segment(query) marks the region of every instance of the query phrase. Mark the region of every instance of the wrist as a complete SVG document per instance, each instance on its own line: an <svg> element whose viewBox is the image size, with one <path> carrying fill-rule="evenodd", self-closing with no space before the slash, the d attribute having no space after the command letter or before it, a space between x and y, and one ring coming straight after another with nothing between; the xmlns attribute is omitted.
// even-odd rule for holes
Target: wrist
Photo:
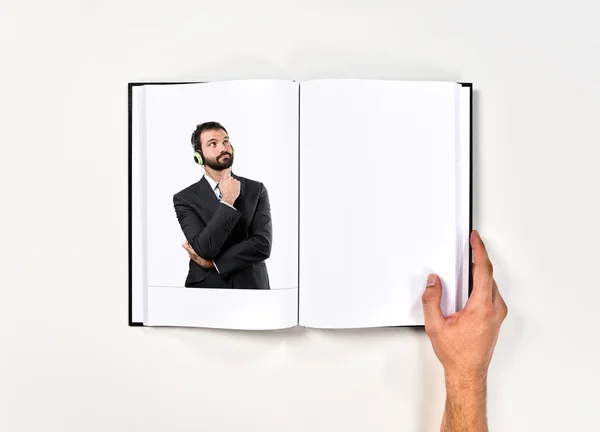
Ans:
<svg viewBox="0 0 600 432"><path fill-rule="evenodd" d="M223 196L222 201L223 202L230 205L231 206L233 206L233 204L235 200L232 200L228 198L224 198Z"/></svg>
<svg viewBox="0 0 600 432"><path fill-rule="evenodd" d="M465 392L480 394L485 394L487 383L487 373L484 371L445 371L445 382L447 393L461 392Z"/></svg>

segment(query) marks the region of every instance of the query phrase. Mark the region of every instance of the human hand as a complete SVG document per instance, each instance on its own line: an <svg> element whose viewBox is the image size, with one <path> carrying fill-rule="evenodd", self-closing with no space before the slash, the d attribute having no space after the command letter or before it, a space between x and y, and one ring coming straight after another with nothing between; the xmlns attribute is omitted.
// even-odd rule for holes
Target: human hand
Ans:
<svg viewBox="0 0 600 432"><path fill-rule="evenodd" d="M231 177L231 172L229 172L229 176L219 182L219 189L222 195L222 201L233 206L234 202L238 197L240 193L240 183L236 178Z"/></svg>
<svg viewBox="0 0 600 432"><path fill-rule="evenodd" d="M447 381L458 380L463 384L466 380L479 383L485 381L501 325L507 315L507 306L500 294L493 276L493 266L489 259L485 246L477 231L472 231L470 239L474 257L472 294L463 309L445 318L442 313L440 305L442 294L440 278L436 274L429 275L427 286L422 297L426 332L431 341L434 350L444 369Z"/></svg>
<svg viewBox="0 0 600 432"><path fill-rule="evenodd" d="M207 260L203 258L198 255L197 254L189 244L190 243L186 240L182 245L187 252L188 252L191 259L203 268L206 269L210 269L214 267L214 262L211 260Z"/></svg>

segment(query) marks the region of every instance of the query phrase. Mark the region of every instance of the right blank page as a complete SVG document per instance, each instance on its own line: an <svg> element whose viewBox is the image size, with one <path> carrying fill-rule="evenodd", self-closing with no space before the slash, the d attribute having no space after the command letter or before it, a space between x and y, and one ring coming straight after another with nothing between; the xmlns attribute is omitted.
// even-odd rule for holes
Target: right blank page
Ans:
<svg viewBox="0 0 600 432"><path fill-rule="evenodd" d="M455 312L457 276L457 220L456 203L457 83L405 82L366 80L316 80L301 83L300 101L300 265L299 324L307 327L330 328L352 328L409 325L423 325L421 298L429 271L441 276L444 287L442 309L445 315Z"/></svg>

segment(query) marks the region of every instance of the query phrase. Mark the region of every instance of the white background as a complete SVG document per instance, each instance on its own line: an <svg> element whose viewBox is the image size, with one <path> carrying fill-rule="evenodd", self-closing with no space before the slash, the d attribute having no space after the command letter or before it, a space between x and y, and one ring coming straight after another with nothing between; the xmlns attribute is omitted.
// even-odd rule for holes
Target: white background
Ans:
<svg viewBox="0 0 600 432"><path fill-rule="evenodd" d="M0 429L10 431L331 431L436 431L441 418L444 396L442 371L423 331L393 328L356 331L295 330L258 332L127 328L127 82L149 80L208 80L258 77L303 79L337 77L458 80L475 82L475 226L481 230L496 268L496 278L510 308L490 370L488 403L491 431L533 431L595 430L597 422L600 353L598 333L600 212L599 195L600 34L597 2L388 1L218 2L211 1L136 2L14 1L0 3L0 183L3 202L0 227Z"/></svg>
<svg viewBox="0 0 600 432"><path fill-rule="evenodd" d="M218 121L226 128L235 151L232 173L263 183L269 195L273 232L271 257L266 260L271 289L294 288L298 287L298 85L291 81L270 81L255 80L251 82L213 83L168 87L163 85L146 87L146 143L147 177L146 192L148 279L148 286L183 287L188 273L189 253L180 245L186 240L173 207L173 195L200 180L205 172L194 160L190 137L197 124L209 121Z"/></svg>

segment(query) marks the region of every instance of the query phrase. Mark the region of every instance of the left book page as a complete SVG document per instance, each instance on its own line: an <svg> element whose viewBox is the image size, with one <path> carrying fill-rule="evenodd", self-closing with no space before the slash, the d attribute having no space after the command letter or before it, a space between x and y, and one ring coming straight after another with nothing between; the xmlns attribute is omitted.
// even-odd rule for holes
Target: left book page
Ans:
<svg viewBox="0 0 600 432"><path fill-rule="evenodd" d="M129 195L130 239L130 325L200 327L257 330L293 327L298 324L298 83L284 80L241 80L206 83L135 83L129 85L130 170ZM232 206L222 201L219 173L229 173L239 185L239 195ZM197 257L193 259L183 246L186 241L198 248ZM195 130L202 130L198 135L197 148L191 143ZM213 122L208 129L198 127Z"/></svg>

